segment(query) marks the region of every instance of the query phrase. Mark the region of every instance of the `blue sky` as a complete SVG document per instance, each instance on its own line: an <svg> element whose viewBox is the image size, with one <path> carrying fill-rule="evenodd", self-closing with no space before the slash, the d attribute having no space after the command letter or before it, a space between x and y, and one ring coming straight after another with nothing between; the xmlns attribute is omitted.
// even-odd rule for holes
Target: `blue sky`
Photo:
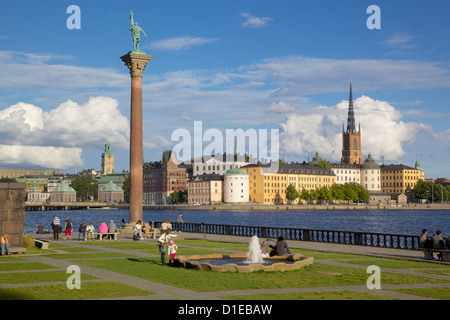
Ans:
<svg viewBox="0 0 450 320"><path fill-rule="evenodd" d="M331 162L340 160L342 123L346 120L350 77L352 81L356 121L361 124L363 155L371 153L378 163L402 163L413 167L417 156L428 178L450 177L450 78L449 1L278 1L236 0L220 1L27 1L2 1L0 5L0 167L49 167L71 172L89 168L100 169L100 157L107 139L111 142L116 161L116 171L128 170L128 159L130 80L128 71L119 57L133 49L129 28L130 10L148 36L141 38L141 49L153 57L146 69L143 80L144 161L160 160L162 151L172 149L178 142L170 140L175 129L193 130L194 121L202 121L203 129L280 129L280 156L290 161L302 161L312 157L316 151ZM81 29L68 29L66 23L71 14L65 11L73 3L81 9ZM371 4L380 7L381 29L368 29L366 23L371 14L365 11Z"/></svg>

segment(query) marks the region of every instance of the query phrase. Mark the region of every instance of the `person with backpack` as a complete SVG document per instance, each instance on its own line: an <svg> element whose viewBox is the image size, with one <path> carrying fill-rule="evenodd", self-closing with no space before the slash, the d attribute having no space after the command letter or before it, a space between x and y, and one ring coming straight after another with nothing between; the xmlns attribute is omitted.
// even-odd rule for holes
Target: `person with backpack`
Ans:
<svg viewBox="0 0 450 320"><path fill-rule="evenodd" d="M72 223L70 219L69 220L69 216L66 217L65 226L65 234L64 239L65 241L68 234L69 236L69 240L71 240L72 227Z"/></svg>

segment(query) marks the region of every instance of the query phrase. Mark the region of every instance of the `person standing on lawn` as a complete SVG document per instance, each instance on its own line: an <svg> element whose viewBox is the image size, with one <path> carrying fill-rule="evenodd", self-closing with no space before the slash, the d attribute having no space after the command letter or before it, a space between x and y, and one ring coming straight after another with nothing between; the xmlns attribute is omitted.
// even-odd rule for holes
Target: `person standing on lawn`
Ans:
<svg viewBox="0 0 450 320"><path fill-rule="evenodd" d="M71 240L72 227L72 223L70 219L69 220L69 216L66 217L65 226L65 234L64 239L65 241L68 234L69 236L69 240Z"/></svg>
<svg viewBox="0 0 450 320"><path fill-rule="evenodd" d="M163 234L159 237L158 242L159 250L161 254L161 262L163 266L166 266L165 259L166 248L165 245L169 243L171 237L181 237L181 235L175 235L171 234L171 229L167 228Z"/></svg>

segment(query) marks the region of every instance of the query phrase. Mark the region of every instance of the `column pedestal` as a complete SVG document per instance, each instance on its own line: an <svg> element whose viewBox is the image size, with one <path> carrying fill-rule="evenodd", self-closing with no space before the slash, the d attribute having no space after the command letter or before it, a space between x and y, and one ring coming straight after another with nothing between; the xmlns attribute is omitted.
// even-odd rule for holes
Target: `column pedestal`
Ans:
<svg viewBox="0 0 450 320"><path fill-rule="evenodd" d="M143 203L143 141L142 108L142 81L143 73L148 62L153 56L142 54L129 52L129 53L121 57L122 61L126 64L130 71L131 81L131 95L130 118L130 195L129 222L134 224L139 220L143 220L143 211L142 207Z"/></svg>

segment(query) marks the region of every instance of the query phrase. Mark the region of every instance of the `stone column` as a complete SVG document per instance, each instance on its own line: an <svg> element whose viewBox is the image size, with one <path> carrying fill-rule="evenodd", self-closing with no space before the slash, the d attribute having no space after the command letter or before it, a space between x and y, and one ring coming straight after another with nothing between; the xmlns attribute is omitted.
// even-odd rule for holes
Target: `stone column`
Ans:
<svg viewBox="0 0 450 320"><path fill-rule="evenodd" d="M23 183L2 183L0 185L0 234L6 233L9 236L10 248L19 247L23 247L24 220L25 220L26 213L24 209L25 205L26 193L25 189L26 185Z"/></svg>
<svg viewBox="0 0 450 320"><path fill-rule="evenodd" d="M142 221L143 217L142 203L143 201L143 147L142 102L142 81L143 73L148 62L153 56L130 52L120 58L126 64L130 71L131 79L131 94L130 129L130 196L129 219L129 223L134 225L138 220Z"/></svg>

